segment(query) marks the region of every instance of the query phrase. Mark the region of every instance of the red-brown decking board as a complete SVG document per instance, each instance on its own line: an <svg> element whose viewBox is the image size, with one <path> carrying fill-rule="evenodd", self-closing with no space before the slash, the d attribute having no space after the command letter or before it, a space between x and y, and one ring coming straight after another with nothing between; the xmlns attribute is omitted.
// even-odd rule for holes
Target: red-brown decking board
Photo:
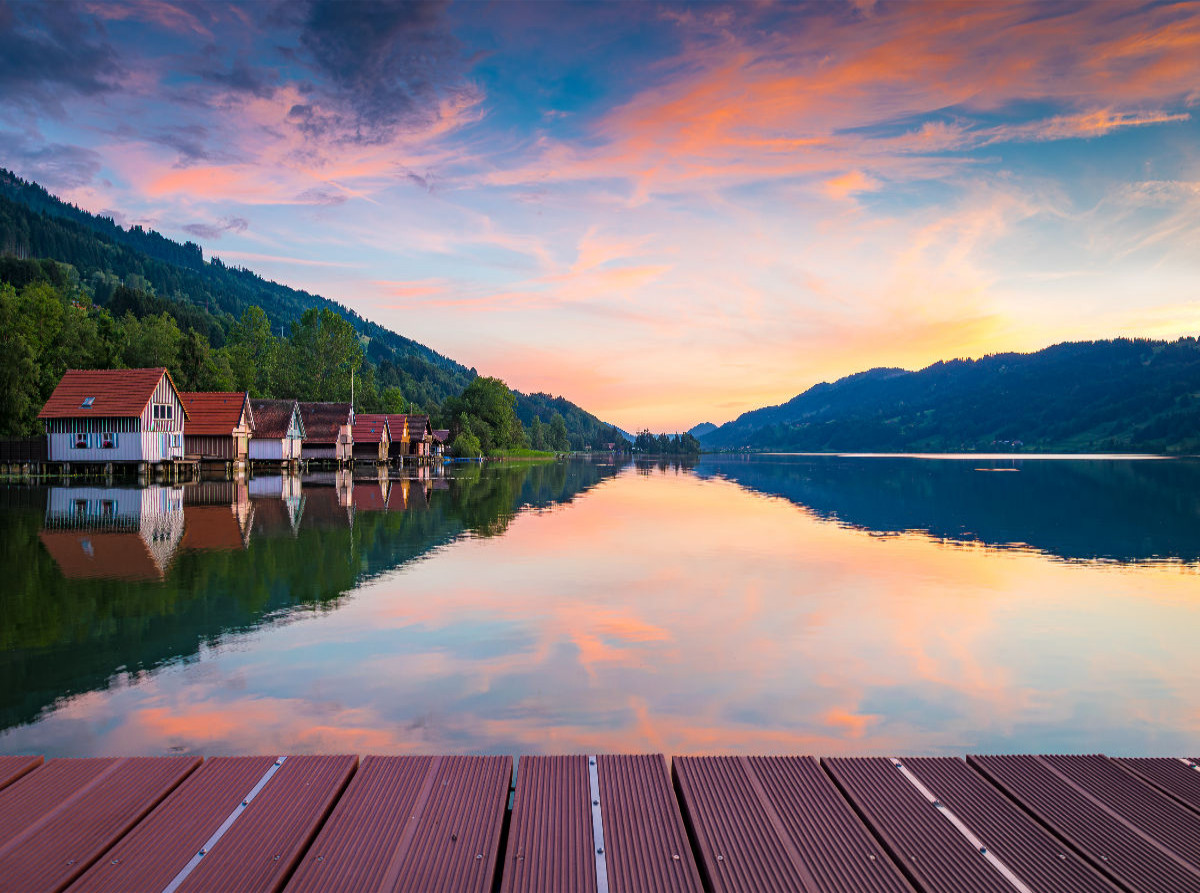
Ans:
<svg viewBox="0 0 1200 893"><path fill-rule="evenodd" d="M1098 756L919 758L895 762L880 758L814 760L806 757L675 757L674 766L681 813L662 756L523 757L502 865L498 863L512 765L510 757L377 757L329 756L266 757L57 759L37 767L37 757L0 757L0 891L174 891L449 890L502 890L589 891L797 890L807 893L1050 891L1060 893L1200 893L1200 813L1189 806L1195 770L1170 759L1116 761Z"/></svg>
<svg viewBox="0 0 1200 893"><path fill-rule="evenodd" d="M512 774L512 757L446 756L366 756L347 789L287 886L289 893L337 890L391 891L412 890L490 891L496 874L499 846Z"/></svg>
<svg viewBox="0 0 1200 893"><path fill-rule="evenodd" d="M889 760L884 758L825 758L823 764L892 855L922 891L942 893L1013 893L1013 886Z"/></svg>
<svg viewBox="0 0 1200 893"><path fill-rule="evenodd" d="M902 761L939 800L962 821L1024 882L1034 890L1068 890L1083 893L1115 893L1120 889L1098 873L1081 857L1060 841L957 757L907 758Z"/></svg>
<svg viewBox="0 0 1200 893"><path fill-rule="evenodd" d="M583 756L524 756L519 761L501 892L571 890L580 893L595 893L597 886L587 758Z"/></svg>
<svg viewBox="0 0 1200 893"><path fill-rule="evenodd" d="M1200 764L1195 760L1190 760L1190 765L1177 758L1122 758L1116 759L1117 763L1191 808L1200 812L1200 771L1192 767Z"/></svg>
<svg viewBox="0 0 1200 893"><path fill-rule="evenodd" d="M1098 867L1129 888L1144 893L1193 893L1200 890L1200 870L1107 804L1061 774L1043 757L1033 755L1013 756L972 756L967 757L969 763L1021 804L1028 811ZM1147 786L1146 795L1157 795Z"/></svg>
<svg viewBox="0 0 1200 893"><path fill-rule="evenodd" d="M670 784L663 756L657 755L522 757L518 765L515 795L502 886L502 891L597 891L599 862L603 862L608 891L615 893L638 891L684 893L703 889ZM594 830L590 772L595 758L603 847L597 846Z"/></svg>
<svg viewBox="0 0 1200 893"><path fill-rule="evenodd" d="M122 893L133 890L163 891L206 843L274 763L275 757L212 757L178 786L160 805L71 887L73 893Z"/></svg>
<svg viewBox="0 0 1200 893"><path fill-rule="evenodd" d="M344 788L357 763L356 756L302 756L288 756L277 772L213 848L177 889L181 893L201 893L220 890L271 891L280 889L307 848Z"/></svg>
<svg viewBox="0 0 1200 893"><path fill-rule="evenodd" d="M0 756L0 790L39 766L43 763L43 756L34 756L14 755L12 756Z"/></svg>
<svg viewBox="0 0 1200 893"><path fill-rule="evenodd" d="M200 758L173 757L165 758L117 758L55 759L31 772L0 791L0 889L27 892L61 890L149 812L166 795L198 766Z"/></svg>
<svg viewBox="0 0 1200 893"><path fill-rule="evenodd" d="M901 893L913 890L812 757L678 757L673 761L676 780L709 886L715 890L800 890L809 893Z"/></svg>
<svg viewBox="0 0 1200 893"><path fill-rule="evenodd" d="M1072 756L1050 755L1041 758L1067 780L1104 804L1183 858L1200 872L1200 817L1152 786L1124 771L1104 755Z"/></svg>
<svg viewBox="0 0 1200 893"><path fill-rule="evenodd" d="M684 893L702 890L699 873L673 791L665 759L661 754L601 755L596 757L609 891L646 891L650 893Z"/></svg>

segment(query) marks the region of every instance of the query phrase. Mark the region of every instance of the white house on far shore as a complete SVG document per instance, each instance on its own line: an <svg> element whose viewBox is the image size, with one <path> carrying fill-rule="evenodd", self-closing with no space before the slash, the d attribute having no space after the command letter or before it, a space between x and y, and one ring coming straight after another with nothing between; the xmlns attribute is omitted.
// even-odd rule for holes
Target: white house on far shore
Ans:
<svg viewBox="0 0 1200 893"><path fill-rule="evenodd" d="M53 462L118 463L156 463L183 458L186 413L178 391L166 368L106 370L68 370L37 417L44 422L48 440L48 460Z"/></svg>

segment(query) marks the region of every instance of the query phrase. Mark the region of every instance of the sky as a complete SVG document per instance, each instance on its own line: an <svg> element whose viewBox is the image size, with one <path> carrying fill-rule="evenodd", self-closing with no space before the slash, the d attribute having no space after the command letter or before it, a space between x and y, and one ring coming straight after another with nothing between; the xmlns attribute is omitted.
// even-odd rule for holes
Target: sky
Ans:
<svg viewBox="0 0 1200 893"><path fill-rule="evenodd" d="M206 255L326 296L519 390L559 394L627 430L676 431L785 401L813 384L881 365L920 368L941 359L1037 349L1066 340L1200 335L1200 4L1105 2L552 3L166 2L159 0L0 2L0 164L89 210L201 244Z"/></svg>

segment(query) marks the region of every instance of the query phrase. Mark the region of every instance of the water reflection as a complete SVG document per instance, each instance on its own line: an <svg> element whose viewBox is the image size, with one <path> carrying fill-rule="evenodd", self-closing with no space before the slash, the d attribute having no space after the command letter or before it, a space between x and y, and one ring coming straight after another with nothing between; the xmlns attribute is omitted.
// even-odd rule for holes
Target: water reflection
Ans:
<svg viewBox="0 0 1200 893"><path fill-rule="evenodd" d="M1061 470L1075 490L1038 477L1042 502L1026 491L1024 515L983 484L974 497L1008 515L994 527L973 502L945 491L958 469L921 476L915 466L891 465L889 474L835 460L828 474L789 459L769 467L713 466L707 458L696 465L467 467L449 479L320 478L247 490L251 534L244 549L178 549L162 582L67 578L37 538L47 520L47 491L6 490L0 544L19 587L0 597L13 625L1 628L4 725L0 750L56 753L449 752L521 753L583 751L915 753L1098 751L1120 754L1185 752L1200 735L1200 658L1193 640L1200 618L1194 541L1151 524L1156 514L1193 526L1200 486L1184 463ZM1095 525L1085 511L1120 526L1089 541L1071 525ZM978 473L1019 489L1021 473ZM1121 519L1123 513L1150 525L1150 535ZM1042 551L988 545L1035 542ZM1061 560L1126 555L1118 562Z"/></svg>
<svg viewBox="0 0 1200 893"><path fill-rule="evenodd" d="M234 481L208 481L180 487L112 488L92 487L0 488L0 547L10 582L0 594L0 729L29 721L63 697L109 686L114 679L135 678L165 665L190 661L204 648L268 621L283 621L295 610L327 609L340 603L361 581L399 567L466 534L494 535L526 508L565 502L616 471L579 463L507 466L482 477L478 467L436 478L428 467L399 480L355 479L347 471L295 479L280 476Z"/></svg>
<svg viewBox="0 0 1200 893"><path fill-rule="evenodd" d="M39 534L40 541L59 567L64 577L76 579L105 578L124 580L161 580L172 562L185 528L182 489L155 486L146 488L52 487L48 495L44 528Z"/></svg>
<svg viewBox="0 0 1200 893"><path fill-rule="evenodd" d="M930 458L906 457L771 456L767 457L705 456L695 470L703 477L722 477L752 491L786 499L825 519L886 535L918 531L938 539L1000 547L1032 548L1067 560L1103 560L1127 563L1172 560L1188 563L1200 562L1200 462L1184 460L1110 459Z"/></svg>

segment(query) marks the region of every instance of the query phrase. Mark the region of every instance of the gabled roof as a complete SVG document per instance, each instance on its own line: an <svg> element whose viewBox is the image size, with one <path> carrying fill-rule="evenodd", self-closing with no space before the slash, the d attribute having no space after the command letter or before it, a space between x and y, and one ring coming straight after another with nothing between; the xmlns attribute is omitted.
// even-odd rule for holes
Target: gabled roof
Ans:
<svg viewBox="0 0 1200 893"><path fill-rule="evenodd" d="M430 432L430 420L428 415L420 414L386 414L392 439L398 439L404 435L404 429L406 424L409 438L421 439Z"/></svg>
<svg viewBox="0 0 1200 893"><path fill-rule="evenodd" d="M290 425L293 412L297 410L297 402L293 400L251 399L251 407L254 419L254 437L261 439L281 439L286 437ZM300 426L301 437L304 435L304 425L301 419Z"/></svg>
<svg viewBox="0 0 1200 893"><path fill-rule="evenodd" d="M151 550L140 532L98 532L67 530L41 530L39 538L59 568L63 576L69 579L88 579L103 578L123 580L137 580L164 579L166 568Z"/></svg>
<svg viewBox="0 0 1200 893"><path fill-rule="evenodd" d="M180 392L179 395L187 413L187 421L184 434L203 436L232 436L234 429L238 427L244 409L248 415L247 423L253 431L255 419L250 411L247 392Z"/></svg>
<svg viewBox="0 0 1200 893"><path fill-rule="evenodd" d="M165 374L172 387L178 393L168 371L163 367L144 369L88 370L67 370L39 414L38 418L120 418L140 416L152 397L155 389Z"/></svg>
<svg viewBox="0 0 1200 893"><path fill-rule="evenodd" d="M323 443L335 443L339 435L339 428L350 423L351 403L300 402L299 406L305 431L305 441Z"/></svg>
<svg viewBox="0 0 1200 893"><path fill-rule="evenodd" d="M422 438L426 435L432 432L429 415L419 414L410 414L408 418L409 436L412 437Z"/></svg>
<svg viewBox="0 0 1200 893"><path fill-rule="evenodd" d="M440 443L446 443L449 439L450 429L436 429L432 432L434 440Z"/></svg>
<svg viewBox="0 0 1200 893"><path fill-rule="evenodd" d="M187 550L216 550L223 551L244 550L247 545L247 537L232 507L227 505L184 505L184 529L180 548Z"/></svg>
<svg viewBox="0 0 1200 893"><path fill-rule="evenodd" d="M387 432L388 425L385 414L356 414L352 434L354 443L380 443Z"/></svg>
<svg viewBox="0 0 1200 893"><path fill-rule="evenodd" d="M387 505L383 489L378 482L360 482L356 481L353 488L352 500L354 508L358 511L383 511Z"/></svg>

